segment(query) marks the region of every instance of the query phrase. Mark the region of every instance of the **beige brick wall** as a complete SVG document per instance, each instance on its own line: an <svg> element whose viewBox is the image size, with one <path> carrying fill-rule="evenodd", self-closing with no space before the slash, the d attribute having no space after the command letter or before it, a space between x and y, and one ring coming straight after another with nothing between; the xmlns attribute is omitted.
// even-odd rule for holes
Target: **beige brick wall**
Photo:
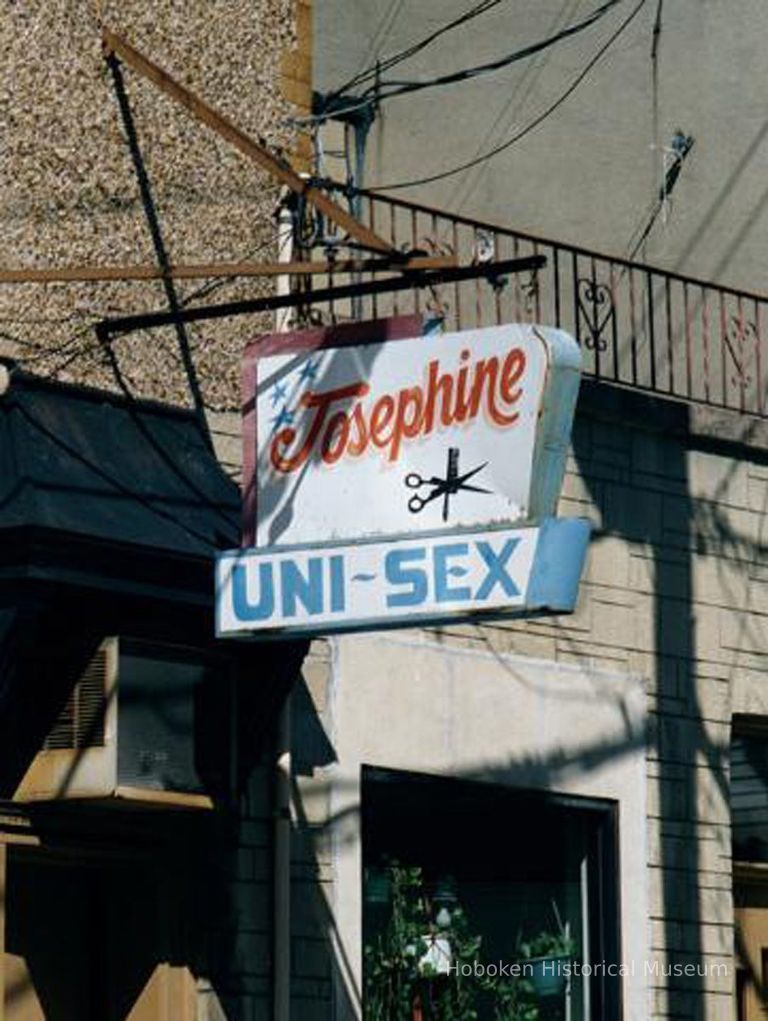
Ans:
<svg viewBox="0 0 768 1021"><path fill-rule="evenodd" d="M560 513L585 513L596 523L596 532L577 614L558 631L551 622L550 648L556 658L584 657L600 665L625 664L648 678L651 724L648 758L649 887L652 955L664 962L728 963L729 973L696 979L649 977L652 1018L729 1019L733 1008L733 918L728 766L732 711L766 711L766 597L755 580L764 568L763 516L766 479L760 453L746 448L709 452L707 443L629 426L581 419L576 434L577 457L570 467ZM539 649L543 627L523 624L510 628L509 643L521 650L533 641ZM608 471L607 440L625 450L619 469Z"/></svg>
<svg viewBox="0 0 768 1021"><path fill-rule="evenodd" d="M596 528L576 613L567 617L482 625L450 626L425 632L435 644L484 652L491 651L640 675L647 680L649 724L647 770L649 952L660 965L696 963L711 965L711 973L703 977L648 975L649 1017L712 1021L731 1018L733 995L733 910L728 756L733 712L768 712L768 606L760 585L766 568L763 515L768 477L760 450L732 447L713 453L711 441L698 436L683 437L625 422L602 422L585 412L579 414L560 514L589 516ZM333 715L323 695L323 717L332 736ZM624 873L621 881L632 884L641 878Z"/></svg>

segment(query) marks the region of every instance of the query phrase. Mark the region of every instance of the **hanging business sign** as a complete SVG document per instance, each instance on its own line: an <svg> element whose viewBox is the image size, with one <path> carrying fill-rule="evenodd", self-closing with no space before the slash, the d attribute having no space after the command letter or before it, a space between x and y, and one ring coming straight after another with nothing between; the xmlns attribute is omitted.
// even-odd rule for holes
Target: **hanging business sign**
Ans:
<svg viewBox="0 0 768 1021"><path fill-rule="evenodd" d="M451 333L423 333L420 316L263 337L250 344L245 357L244 474L244 549L219 556L217 584L217 627L220 635L265 632L348 630L511 612L566 611L572 609L588 537L586 523L555 520L579 381L580 355L577 343L561 331L540 326L515 324Z"/></svg>

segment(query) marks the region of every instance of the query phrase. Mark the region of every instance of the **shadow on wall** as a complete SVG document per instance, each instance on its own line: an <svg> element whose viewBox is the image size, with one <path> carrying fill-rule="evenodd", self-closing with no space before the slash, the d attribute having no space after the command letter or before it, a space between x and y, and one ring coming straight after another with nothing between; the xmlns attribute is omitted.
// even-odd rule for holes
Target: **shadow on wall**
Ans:
<svg viewBox="0 0 768 1021"><path fill-rule="evenodd" d="M700 846L702 824L715 831L720 855L729 856L727 808L729 800L727 739L719 740L708 728L700 694L693 581L693 556L721 554L741 558L747 538L735 534L715 504L724 497L737 462L725 461L726 472L713 501L695 501L690 492L689 455L700 440L692 437L687 407L588 385L583 394L573 439L574 457L592 505L601 521L592 557L599 562L601 540L614 537L628 544L649 578L650 587L639 586L635 577L612 577L606 583L637 597L632 616L639 621L650 612L650 640L639 644L634 636L627 636L626 655L633 649L644 656L649 682L650 735L627 732L618 740L600 742L569 751L557 750L543 758L506 761L474 778L516 786L556 787L575 771L589 772L647 745L651 835L659 852L649 850L653 954L663 959L702 960L705 951L704 936L708 924L733 925L730 891L719 894L716 918L702 913L703 892ZM329 819L314 807L330 794L321 782L312 783L312 802L304 805L298 785L294 791L297 837L318 878L302 892L314 914L314 945L323 944L328 983L346 991L348 1011L338 1016L355 1017L359 1011L360 990L355 988L349 962L343 957L321 879L329 861L329 847L334 840L359 840L360 824L356 809ZM708 989L703 976L656 979L655 1001L690 1021L703 1016ZM308 774L333 760L333 752L310 703L300 697L302 725L313 729L317 755L302 761L302 771ZM750 961L746 964L758 986L759 962ZM592 639L599 644L600 620L594 620ZM748 552L754 558L760 551L753 541ZM611 575L614 569L604 562L601 569ZM720 452L733 459L736 448ZM585 584L585 598L591 598L589 582ZM729 994L720 988L721 1001Z"/></svg>
<svg viewBox="0 0 768 1021"><path fill-rule="evenodd" d="M238 768L237 807L221 796L213 813L147 812L122 813L86 805L38 809L34 822L44 835L44 851L14 851L9 865L9 950L26 956L30 981L42 1003L58 1000L59 971L51 948L61 942L73 950L59 959L73 975L87 958L66 935L81 930L84 948L95 943L93 960L105 961L72 990L72 1016L119 1020L148 988L147 981L163 964L189 976L190 994L211 1002L210 1016L242 1021L269 1010L271 959L271 757L266 725L294 680L296 773L309 776L335 761L334 749L304 682L297 681L305 648L276 644L267 660L259 643L240 691L239 744L244 751ZM653 570L654 689L658 697L688 704L684 719L656 707L649 756L653 787L659 792L659 817L674 822L674 838L662 832L657 901L651 910L666 928L665 943L675 950L680 918L687 922L686 955L701 952L696 806L699 801L699 765L705 762L727 803L724 750L708 739L695 686L695 636L692 615L691 551L698 518L689 491L685 409L677 407L679 434L616 428L616 420L599 404L582 406L574 435L574 455L601 521L596 554L602 537L620 537L649 559ZM295 835L293 915L294 996L308 1017L357 1016L360 1000L327 899L331 840L360 839L357 808L328 820L327 789L312 785L319 804L306 803L294 785ZM587 772L635 751L647 738L629 729L618 738L536 759L508 760L467 779L555 789L575 770ZM18 618L5 617L4 694L24 663ZM59 678L78 677L96 639L67 645L63 627ZM682 1017L701 1017L704 988L695 983L671 990L668 997ZM36 716L22 700L13 709L16 726ZM45 715L51 723L67 693L63 682ZM683 874L671 856L682 838L688 850ZM10 981L9 998L23 1002L25 977ZM722 542L741 543L721 520ZM6 784L19 764L5 758ZM36 662L30 637L28 666ZM111 975L107 988L95 981ZM37 748L42 733L28 741Z"/></svg>
<svg viewBox="0 0 768 1021"><path fill-rule="evenodd" d="M306 646L286 643L267 650L255 645L238 646L237 719L216 706L224 701L220 677L208 675L195 701L196 727L208 740L197 744L197 771L214 803L213 810L170 808L161 800L154 805L65 799L83 753L78 751L54 801L25 805L22 811L40 845L11 848L7 858L5 1012L8 1021L23 1021L40 1016L68 1021L122 1021L129 1016L157 1020L161 1002L172 1003L180 1016L233 1021L249 1021L271 1010L272 738L270 725L300 670ZM44 726L33 712L30 717L44 733L23 743L36 749L70 693L65 686L80 677L99 639L79 644L51 699ZM152 711L174 729L189 707L190 692L173 684ZM17 642L12 678L6 671L4 681L19 683L20 671L36 668L41 659L22 656ZM230 785L222 781L222 750L230 760L234 738L240 750ZM5 783L11 785L18 759L4 757ZM48 669L65 664L56 654Z"/></svg>
<svg viewBox="0 0 768 1021"><path fill-rule="evenodd" d="M353 792L345 791L339 778L316 776L308 789L296 779L292 790L295 821L294 895L294 965L299 980L294 982L294 1003L298 1010L310 974L337 998L333 1010L330 1003L316 1017L351 1020L362 1016L362 994L355 977L356 968L347 956L335 921L329 872L333 848L362 842L365 850L377 833L391 860L412 865L416 863L456 871L456 861L472 862L482 871L484 887L501 882L494 895L496 903L535 881L521 878L532 870L531 854L522 862L521 851L530 850L531 840L516 841L506 819L509 799L518 796L552 823L555 811L566 811L541 804L547 790L556 792L574 772L585 773L645 748L646 734L641 725L632 727L615 739L575 749L556 748L550 753L507 760L441 779L415 774L390 774L402 781L399 788L395 782L386 801L368 802L366 823L357 800L346 810L329 814L331 793L346 800L345 794L360 792L355 781ZM319 731L312 741L321 752L314 764L303 755L299 774L309 777L335 760L312 703L302 694L293 708L295 716L301 715L300 732ZM551 863L540 856L538 864L543 870L538 883L546 885L547 867L560 868L560 852L575 851L575 838L566 840L561 836L549 845ZM473 904L472 918L478 919L488 908L488 889L478 893L483 903ZM601 948L607 959L616 959L615 929ZM616 870L609 866L602 872L607 888L616 880ZM509 872L512 863L524 870L515 879ZM316 1004L306 1003L306 1016L314 1016ZM479 891L477 877L470 880L470 888ZM615 887L607 902L617 905ZM483 933L492 928L483 914ZM616 993L604 988L600 994L608 998ZM616 820L606 818L610 833ZM574 798L569 811L578 814Z"/></svg>
<svg viewBox="0 0 768 1021"><path fill-rule="evenodd" d="M688 458L693 448L689 407L586 384L572 441L577 468L601 521L601 536L618 538L631 545L635 554L646 560L651 582L652 646L650 652L649 817L649 835L659 850L657 859L649 847L652 934L651 953L668 955L668 959L701 962L704 951L702 907L701 823L718 823L722 835L724 818L708 800L701 780L708 775L717 789L720 805L728 806L727 747L714 742L708 733L697 684L698 651L692 575L697 505L691 495ZM650 992L661 1014L673 1009L677 1016L693 1020L705 1014L706 984L699 974L691 978L658 980ZM632 592L636 587L633 577L617 577L611 582ZM643 615L642 601L637 602L634 617ZM733 923L730 907L729 916L717 919L724 924ZM714 813L708 821L706 804Z"/></svg>

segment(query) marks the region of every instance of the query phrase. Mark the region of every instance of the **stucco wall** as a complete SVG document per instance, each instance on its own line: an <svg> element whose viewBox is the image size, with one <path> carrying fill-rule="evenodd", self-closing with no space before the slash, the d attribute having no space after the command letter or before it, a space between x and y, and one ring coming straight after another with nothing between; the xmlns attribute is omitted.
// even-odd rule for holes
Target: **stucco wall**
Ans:
<svg viewBox="0 0 768 1021"><path fill-rule="evenodd" d="M0 13L0 50L4 55L0 97L0 174L0 268L157 264L110 76L101 52L101 26L104 22L253 136L288 155L299 168L307 153L289 118L309 107L311 0L206 0L146 2L31 0L4 4ZM277 183L131 71L123 72L167 253L172 263L275 260ZM68 381L119 389L180 404L190 403L190 381L180 361L177 335L171 330L135 333L113 341L114 364L95 340L93 326L100 318L168 308L162 283L0 285L0 355L16 358L25 369ZM205 926L199 956L194 963L199 1021L268 1018L272 1010L272 869L271 770L255 769L237 821L219 832L210 849L205 880L191 896ZM247 316L188 328L193 358L223 467L239 471L240 355L246 339L272 326L271 316ZM189 280L175 285L182 304L234 300L273 292L274 280Z"/></svg>
<svg viewBox="0 0 768 1021"><path fill-rule="evenodd" d="M664 150L678 128L696 141L675 187L665 216L660 216L639 256L654 264L742 288L765 289L767 207L764 174L768 140L760 83L766 78L768 55L763 44L768 12L762 0L677 0L663 5L655 92L652 52L657 3L647 3L569 97L533 131L493 159L455 177L393 193L404 198L620 255L628 255L654 207L663 177ZM365 183L372 187L411 181L458 166L507 141L555 105L638 4L621 3L590 28L524 60L473 81L405 95L382 104L369 135ZM415 0L315 0L315 87L322 92L336 89L355 74L413 44L473 7L459 0L430 4ZM600 3L529 0L501 4L423 48L410 60L382 73L382 80L422 81L503 57L585 19Z"/></svg>

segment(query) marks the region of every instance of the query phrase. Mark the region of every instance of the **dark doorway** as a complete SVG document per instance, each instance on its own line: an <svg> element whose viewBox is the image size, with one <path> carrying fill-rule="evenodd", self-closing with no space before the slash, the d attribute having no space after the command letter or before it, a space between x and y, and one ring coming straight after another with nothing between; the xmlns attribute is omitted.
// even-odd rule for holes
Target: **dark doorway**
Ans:
<svg viewBox="0 0 768 1021"><path fill-rule="evenodd" d="M190 972L178 963L178 916L173 909L173 893L150 865L100 862L91 865L17 852L8 856L5 963L6 975L6 1021L193 1021L194 981Z"/></svg>

